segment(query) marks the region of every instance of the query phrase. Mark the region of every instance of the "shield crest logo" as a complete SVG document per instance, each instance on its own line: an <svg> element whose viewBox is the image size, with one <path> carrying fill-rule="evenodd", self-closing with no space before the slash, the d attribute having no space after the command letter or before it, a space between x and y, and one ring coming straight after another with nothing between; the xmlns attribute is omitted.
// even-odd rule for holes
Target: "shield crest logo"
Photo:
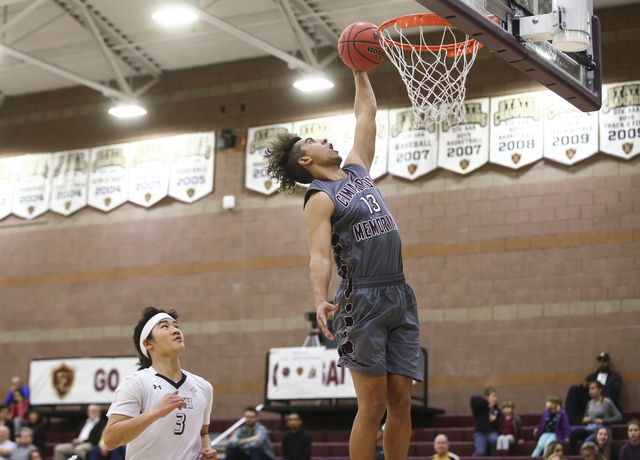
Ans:
<svg viewBox="0 0 640 460"><path fill-rule="evenodd" d="M460 166L462 170L466 170L469 165L470 161L467 159L464 159L460 160Z"/></svg>
<svg viewBox="0 0 640 460"><path fill-rule="evenodd" d="M146 193L144 196L146 202L149 202L151 198L151 193Z"/></svg>
<svg viewBox="0 0 640 460"><path fill-rule="evenodd" d="M108 197L104 199L104 203L106 207L109 207L111 202L111 198L108 198Z"/></svg>
<svg viewBox="0 0 640 460"><path fill-rule="evenodd" d="M60 399L64 399L72 388L74 381L75 374L75 370L69 367L63 363L58 367L52 370L52 383L55 390L57 394Z"/></svg>
<svg viewBox="0 0 640 460"><path fill-rule="evenodd" d="M629 142L627 142L622 145L622 149L624 153L628 155L632 152L634 144L635 143Z"/></svg>
<svg viewBox="0 0 640 460"><path fill-rule="evenodd" d="M566 153L567 158L570 160L574 157L576 153L576 149L570 148L571 149L567 149L565 153Z"/></svg>
<svg viewBox="0 0 640 460"><path fill-rule="evenodd" d="M518 164L522 157L520 153L513 153L511 157L514 164Z"/></svg>
<svg viewBox="0 0 640 460"><path fill-rule="evenodd" d="M268 192L272 186L272 181L270 180L266 180L264 183L265 188Z"/></svg>
<svg viewBox="0 0 640 460"><path fill-rule="evenodd" d="M192 198L194 196L195 190L192 188L190 188L187 190L187 194L189 198Z"/></svg>
<svg viewBox="0 0 640 460"><path fill-rule="evenodd" d="M409 164L407 167L409 174L411 175L415 174L416 170L417 170L418 166L417 164Z"/></svg>

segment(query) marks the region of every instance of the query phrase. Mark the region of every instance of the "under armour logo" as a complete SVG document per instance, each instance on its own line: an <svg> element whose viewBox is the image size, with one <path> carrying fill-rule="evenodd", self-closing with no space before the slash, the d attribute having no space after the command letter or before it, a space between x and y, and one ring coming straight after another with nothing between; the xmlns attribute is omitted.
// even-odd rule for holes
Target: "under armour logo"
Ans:
<svg viewBox="0 0 640 460"><path fill-rule="evenodd" d="M153 384L153 388L156 389L162 389L161 385L157 384L159 385Z"/></svg>

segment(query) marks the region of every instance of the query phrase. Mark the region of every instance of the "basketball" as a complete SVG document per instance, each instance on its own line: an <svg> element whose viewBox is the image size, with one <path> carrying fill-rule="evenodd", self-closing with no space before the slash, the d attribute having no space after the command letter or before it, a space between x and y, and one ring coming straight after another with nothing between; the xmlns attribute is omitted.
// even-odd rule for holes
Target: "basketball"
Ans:
<svg viewBox="0 0 640 460"><path fill-rule="evenodd" d="M384 52L379 43L378 28L376 25L366 22L359 22L350 25L344 29L339 38L338 45L339 54L343 62L352 69L359 71L368 71L373 69L379 65L384 59Z"/></svg>

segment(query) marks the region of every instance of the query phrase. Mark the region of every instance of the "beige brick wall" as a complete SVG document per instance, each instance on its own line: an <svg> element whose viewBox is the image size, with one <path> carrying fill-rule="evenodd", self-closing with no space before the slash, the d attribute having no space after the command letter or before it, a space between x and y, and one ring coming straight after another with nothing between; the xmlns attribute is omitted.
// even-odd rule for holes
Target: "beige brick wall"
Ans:
<svg viewBox="0 0 640 460"><path fill-rule="evenodd" d="M627 408L640 408L640 157L627 162L601 154L570 168L544 160L515 172L490 164L464 178L440 169L412 183L387 175L378 181L403 235L406 274L418 297L422 326L422 343L430 352L430 405L452 412L468 412L468 397L488 385L497 386L501 397L515 400L520 411L541 411L547 393L566 394L567 387L595 368L595 355L606 349L624 378L623 402ZM27 375L29 359L132 354L131 331L141 308L148 305L179 309L189 348L182 360L184 367L209 379L216 389L214 416L234 416L245 406L263 401L265 354L269 348L301 345L309 328L302 315L312 307L308 281L308 258L301 207L303 195L265 197L244 189L244 155L241 148L217 152L214 193L189 206L167 198L148 210L127 204L107 214L87 208L68 218L49 213L29 223L11 216L0 223L0 350L0 374L8 386L10 375ZM351 73L338 63L330 69L339 76L334 92L303 96L291 88L291 75L285 64L270 58L170 73L145 96L150 115L133 123L114 120L104 114L107 101L90 90L79 88L8 99L0 111L0 154L72 149L200 130L231 129L242 137L250 126L349 112L354 101ZM598 12L604 27L605 81L640 79L640 63L627 52L639 46L640 6L633 5ZM494 96L540 88L484 50L469 77L468 97ZM396 70L387 62L370 74L381 109L409 104ZM220 209L223 195L236 194L239 206L231 212Z"/></svg>

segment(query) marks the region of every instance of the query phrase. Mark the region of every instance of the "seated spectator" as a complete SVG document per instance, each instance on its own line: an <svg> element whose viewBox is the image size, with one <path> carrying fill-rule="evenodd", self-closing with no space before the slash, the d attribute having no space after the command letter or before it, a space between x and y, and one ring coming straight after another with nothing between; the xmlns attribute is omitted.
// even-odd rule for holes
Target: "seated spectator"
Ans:
<svg viewBox="0 0 640 460"><path fill-rule="evenodd" d="M14 449L16 445L10 438L10 434L9 429L5 426L0 426L0 459L8 459L10 455L12 450Z"/></svg>
<svg viewBox="0 0 640 460"><path fill-rule="evenodd" d="M13 423L15 431L19 431L22 426L26 423L26 415L29 409L29 401L24 396L22 391L19 387L18 389L13 390L13 400L9 406L9 415Z"/></svg>
<svg viewBox="0 0 640 460"><path fill-rule="evenodd" d="M602 426L595 431L594 437L594 441L605 458L605 460L618 460L618 454L615 448L612 443L612 437L610 428L606 426Z"/></svg>
<svg viewBox="0 0 640 460"><path fill-rule="evenodd" d="M23 385L20 376L15 376L11 378L11 384L9 390L5 399L5 405L9 406L13 401L13 390L20 389L25 399L29 400L29 391L27 387Z"/></svg>
<svg viewBox="0 0 640 460"><path fill-rule="evenodd" d="M586 442L581 446L580 453L584 460L604 460L603 456L594 442Z"/></svg>
<svg viewBox="0 0 640 460"><path fill-rule="evenodd" d="M247 407L244 414L245 422L234 434L227 444L226 460L273 460L275 457L267 431L266 427L258 422L258 414L253 407Z"/></svg>
<svg viewBox="0 0 640 460"><path fill-rule="evenodd" d="M54 447L54 460L67 460L70 456L77 455L81 460L86 460L89 452L93 446L97 445L104 429L107 421L106 417L102 416L101 410L99 406L93 404L88 406L87 411L87 418L79 429L75 438L69 443L59 444Z"/></svg>
<svg viewBox="0 0 640 460"><path fill-rule="evenodd" d="M312 442L310 434L301 427L303 423L298 413L290 413L287 419L287 426L289 431L284 436L282 442L282 456L284 460L311 460L311 444Z"/></svg>
<svg viewBox="0 0 640 460"><path fill-rule="evenodd" d="M486 388L482 396L472 396L470 402L475 424L475 430L473 437L475 448L473 456L494 456L496 452L496 443L498 435L498 426L501 415L501 411L497 405L497 394L495 390L491 388Z"/></svg>
<svg viewBox="0 0 640 460"><path fill-rule="evenodd" d="M620 374L610 369L610 357L607 352L602 352L597 356L598 368L596 371L586 376L584 381L579 385L570 386L566 399L565 409L569 418L571 426L579 424L579 417L584 409L590 398L589 393L589 383L593 381L599 381L604 387L603 396L611 399L620 411L619 397L622 385L622 379Z"/></svg>
<svg viewBox="0 0 640 460"><path fill-rule="evenodd" d="M104 442L104 431L97 445L93 446L88 455L88 460L124 460L125 456L125 446L119 446L113 450L109 450L106 446Z"/></svg>
<svg viewBox="0 0 640 460"><path fill-rule="evenodd" d="M0 426L6 426L9 430L9 434L10 432L9 438L12 439L16 436L14 436L15 431L14 430L14 426L9 414L9 406L5 405L0 405Z"/></svg>
<svg viewBox="0 0 640 460"><path fill-rule="evenodd" d="M563 442L569 442L570 432L570 425L566 413L562 408L562 402L559 396L551 395L546 398L545 409L542 415L539 425L534 429L533 433L534 437L538 442L532 454L532 457L540 456L546 449L548 444L554 441Z"/></svg>
<svg viewBox="0 0 640 460"><path fill-rule="evenodd" d="M29 428L33 431L33 444L37 447L39 451L44 452L46 447L46 428L44 423L41 419L40 414L36 409L33 408L28 411L26 419L26 423L23 425Z"/></svg>
<svg viewBox="0 0 640 460"><path fill-rule="evenodd" d="M435 455L431 456L428 460L460 460L459 456L449 451L449 442L447 436L443 434L440 434L435 437L434 442L434 447Z"/></svg>
<svg viewBox="0 0 640 460"><path fill-rule="evenodd" d="M613 402L608 398L603 396L603 385L598 381L594 381L589 384L589 392L592 399L588 402L583 420L584 427L577 426L572 428L570 434L570 455L578 455L578 445L579 441L584 440L590 442L593 438L594 433L599 427L604 425L608 426L622 421L622 416Z"/></svg>
<svg viewBox="0 0 640 460"><path fill-rule="evenodd" d="M37 450L37 447L33 443L33 433L31 429L26 427L20 428L19 434L15 448L11 452L8 460L28 460L29 458L30 452Z"/></svg>
<svg viewBox="0 0 640 460"><path fill-rule="evenodd" d="M544 460L551 460L554 456L556 460L564 460L564 451L563 444L558 441L552 441L547 445L544 456Z"/></svg>
<svg viewBox="0 0 640 460"><path fill-rule="evenodd" d="M34 450L29 453L29 455L28 460L44 460L44 458L42 454L39 450Z"/></svg>
<svg viewBox="0 0 640 460"><path fill-rule="evenodd" d="M376 445L375 456L374 460L385 460L383 444L383 437L384 435L383 430L384 432L382 425L378 430L376 434Z"/></svg>
<svg viewBox="0 0 640 460"><path fill-rule="evenodd" d="M637 419L632 419L627 425L628 442L621 447L619 456L620 460L640 460L640 421Z"/></svg>
<svg viewBox="0 0 640 460"><path fill-rule="evenodd" d="M502 415L499 420L498 431L499 435L496 442L496 449L498 453L507 455L511 445L515 443L520 444L524 444L523 433L523 425L519 416L514 412L515 406L512 401L505 401L502 405Z"/></svg>

